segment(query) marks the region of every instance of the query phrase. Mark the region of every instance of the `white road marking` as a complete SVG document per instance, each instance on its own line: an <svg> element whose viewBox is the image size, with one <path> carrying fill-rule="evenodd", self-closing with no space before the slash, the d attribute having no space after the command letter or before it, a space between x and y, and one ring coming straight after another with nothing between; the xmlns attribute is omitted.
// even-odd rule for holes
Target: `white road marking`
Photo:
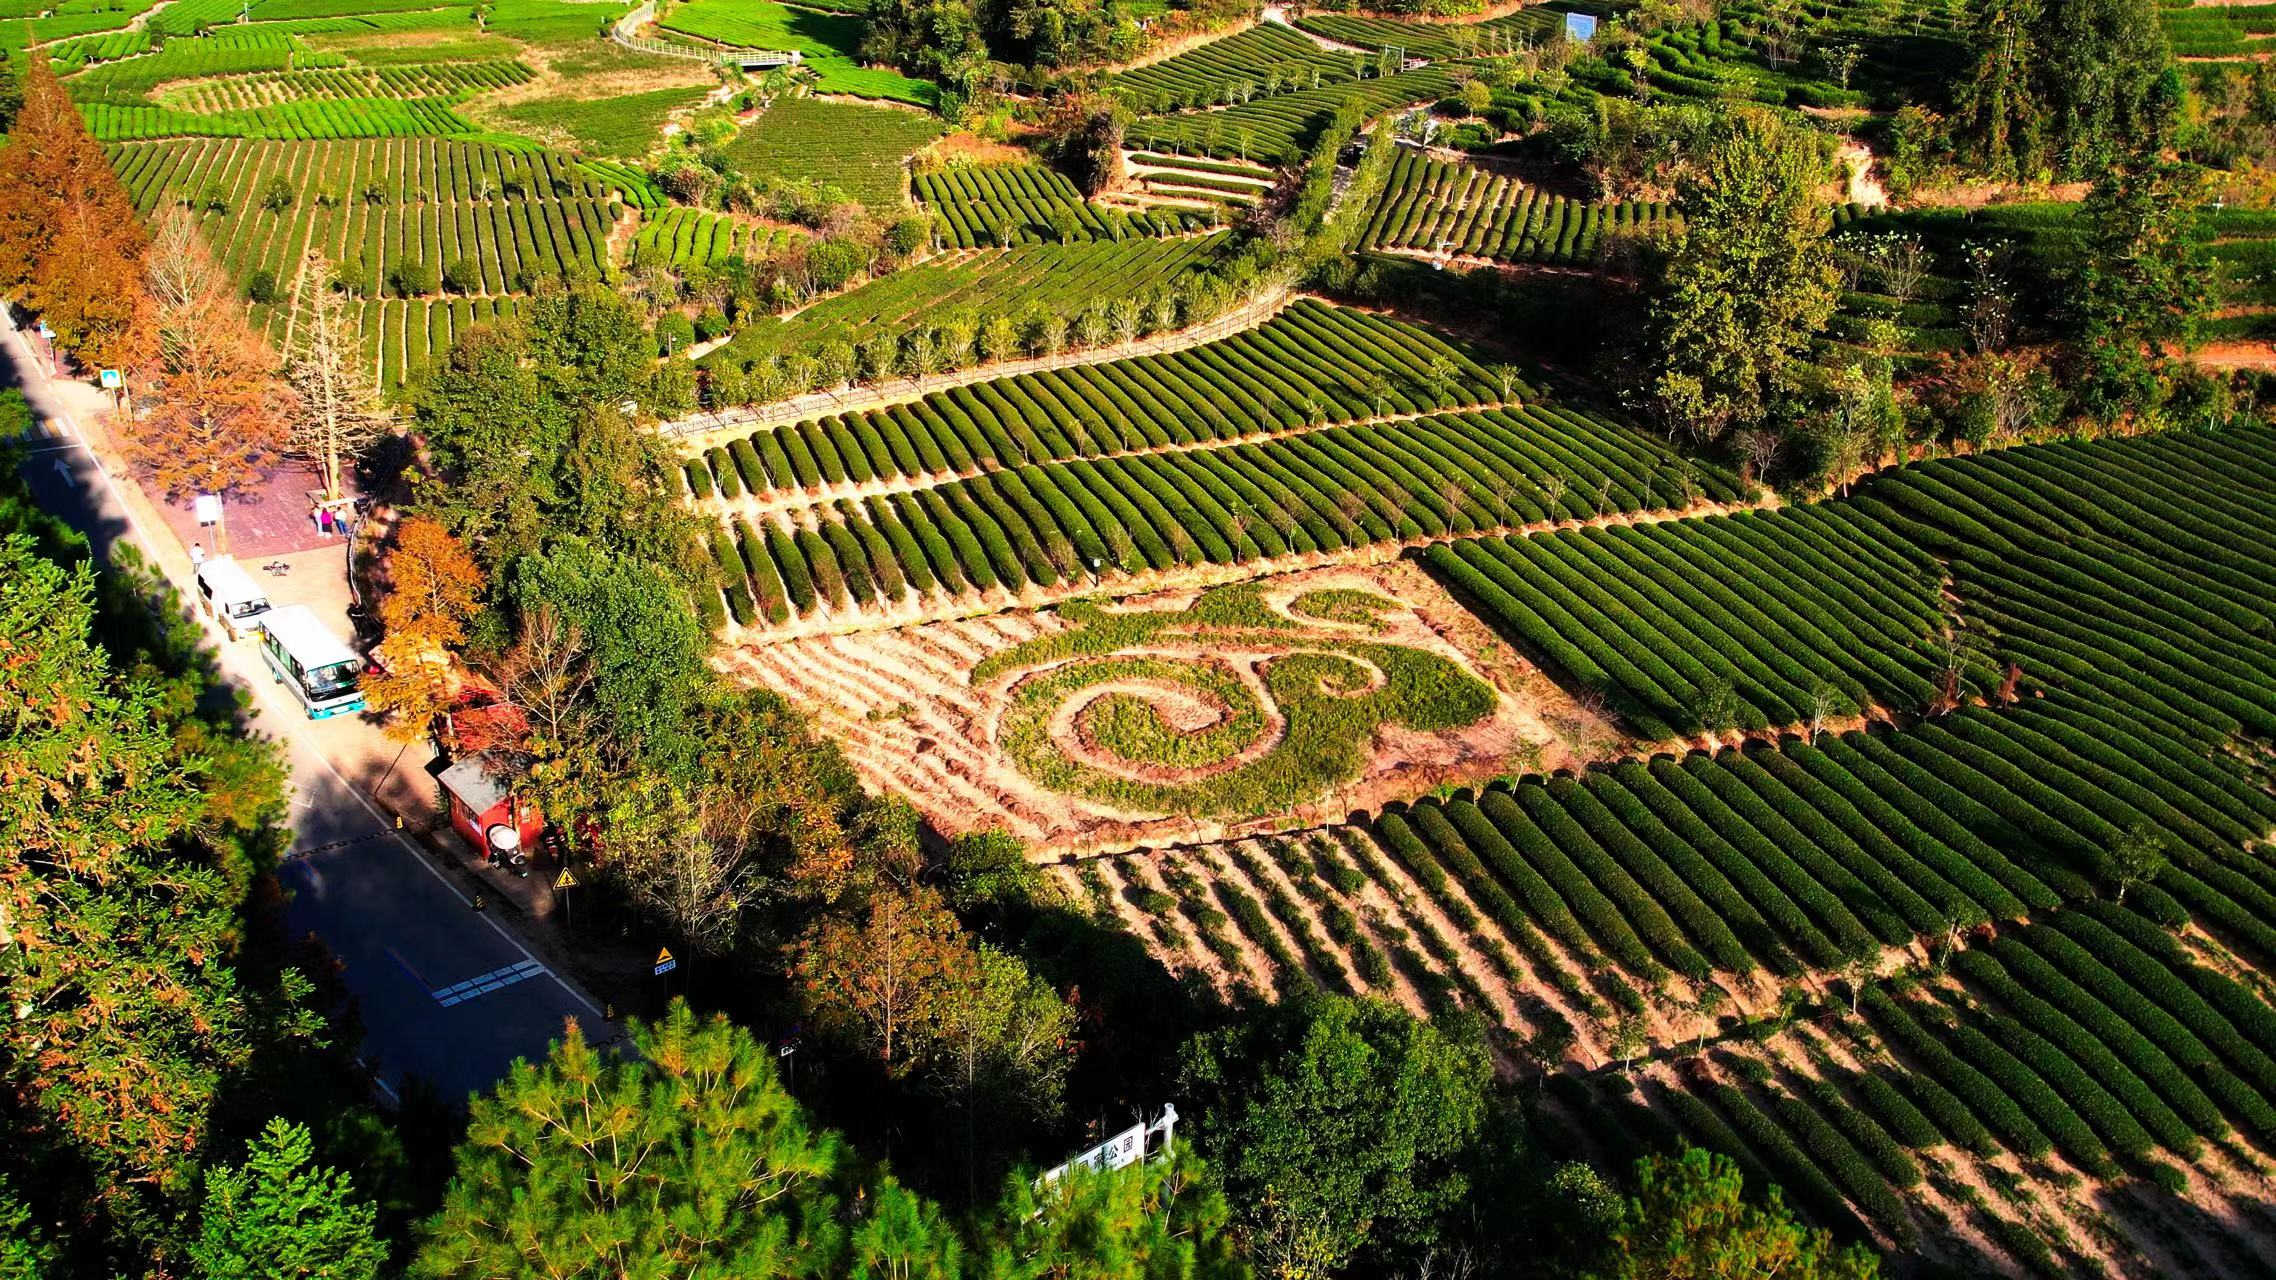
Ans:
<svg viewBox="0 0 2276 1280"><path fill-rule="evenodd" d="M431 992L434 999L444 1007L451 1007L494 991L551 972L533 958L521 961Z"/></svg>

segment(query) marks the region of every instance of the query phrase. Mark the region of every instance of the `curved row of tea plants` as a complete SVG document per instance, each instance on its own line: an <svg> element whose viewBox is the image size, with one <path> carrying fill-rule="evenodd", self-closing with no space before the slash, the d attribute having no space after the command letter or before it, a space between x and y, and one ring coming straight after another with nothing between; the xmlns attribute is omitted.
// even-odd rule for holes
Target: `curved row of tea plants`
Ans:
<svg viewBox="0 0 2276 1280"><path fill-rule="evenodd" d="M1358 78L1368 67L1368 61L1330 51L1285 25L1265 23L1220 39L1212 40L1164 60L1112 76L1108 90L1135 111L1159 113L1232 104L1299 90L1314 90Z"/></svg>
<svg viewBox="0 0 2276 1280"><path fill-rule="evenodd" d="M1490 618L1567 682L1593 691L1648 740L1697 731L1753 730L1862 713L1869 705L1916 709L1935 699L1947 670L1978 682L1946 649L1936 566L1927 556L1884 538L1852 509L1828 506L1736 515L1629 529L1590 530L1433 546L1425 559Z"/></svg>
<svg viewBox="0 0 2276 1280"><path fill-rule="evenodd" d="M1130 123L1125 136L1134 147L1288 164L1299 161L1346 100L1358 102L1367 116L1405 104L1434 100L1453 90L1453 74L1437 66L1316 89L1307 89L1209 111L1143 117Z"/></svg>
<svg viewBox="0 0 2276 1280"><path fill-rule="evenodd" d="M915 199L935 212L941 244L950 248L974 248L1050 242L1063 243L1097 239L1120 240L1132 235L1167 235L1200 228L1203 222L1198 216L1170 209L1124 212L1090 203L1066 177L1045 165L1026 163L994 166L955 166L913 175Z"/></svg>
<svg viewBox="0 0 2276 1280"><path fill-rule="evenodd" d="M748 438L763 466L738 477L750 492L767 496L887 477L946 476L1028 463L1203 443L1388 414L1409 414L1516 398L1531 391L1513 377L1505 387L1463 347L1399 320L1302 299L1259 328L1182 351L1018 375L932 393L911 403L765 430ZM710 483L699 487L699 497L726 485L717 465Z"/></svg>
<svg viewBox="0 0 2276 1280"><path fill-rule="evenodd" d="M1604 236L1645 233L1670 218L1663 202L1623 202L1599 206L1545 193L1509 177L1434 159L1418 151L1402 150L1358 247L1423 250L1505 261L1594 262Z"/></svg>
<svg viewBox="0 0 2276 1280"><path fill-rule="evenodd" d="M744 538L745 563L763 620L779 621L817 609L899 605L907 593L947 599L992 590L1076 586L1122 573L1343 551L1507 525L1664 507L1678 500L1677 460L1660 445L1622 427L1553 406L1321 429L1259 443L1025 466L856 503L847 499L761 520L764 538ZM775 465L742 443L726 470ZM794 469L805 442L795 433L774 437ZM768 608L771 580L783 584L784 608ZM839 457L859 447L848 432L837 439ZM732 589L736 566L723 562Z"/></svg>

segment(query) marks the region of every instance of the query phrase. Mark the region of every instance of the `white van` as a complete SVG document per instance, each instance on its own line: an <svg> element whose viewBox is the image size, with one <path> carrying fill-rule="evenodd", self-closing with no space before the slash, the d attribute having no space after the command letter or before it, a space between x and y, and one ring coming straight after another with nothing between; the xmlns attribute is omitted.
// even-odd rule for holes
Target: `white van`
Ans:
<svg viewBox="0 0 2276 1280"><path fill-rule="evenodd" d="M198 569L196 585L199 609L217 621L233 641L258 628L257 619L270 611L271 606L264 593L237 562L228 557L206 560Z"/></svg>

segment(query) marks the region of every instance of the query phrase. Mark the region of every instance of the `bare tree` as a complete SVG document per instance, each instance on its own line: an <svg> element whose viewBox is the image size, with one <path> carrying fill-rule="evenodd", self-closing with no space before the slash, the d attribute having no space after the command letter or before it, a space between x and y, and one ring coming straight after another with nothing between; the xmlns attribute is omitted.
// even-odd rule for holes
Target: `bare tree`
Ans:
<svg viewBox="0 0 2276 1280"><path fill-rule="evenodd" d="M331 267L320 252L310 251L303 260L294 289L295 314L287 356L287 374L298 395L297 411L290 422L290 450L315 463L327 498L341 495L341 466L393 431L392 421L380 410L378 389L362 362L362 345L358 329L340 295L331 287Z"/></svg>

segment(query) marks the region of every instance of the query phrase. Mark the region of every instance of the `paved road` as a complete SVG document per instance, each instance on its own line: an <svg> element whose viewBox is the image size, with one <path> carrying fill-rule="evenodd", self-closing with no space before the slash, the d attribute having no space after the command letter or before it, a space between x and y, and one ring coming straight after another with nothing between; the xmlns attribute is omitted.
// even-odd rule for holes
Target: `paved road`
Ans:
<svg viewBox="0 0 2276 1280"><path fill-rule="evenodd" d="M384 1089L395 1093L408 1076L424 1077L450 1098L487 1087L518 1057L540 1057L571 1015L598 1035L601 1011L572 985L541 963L490 913L473 911L468 899L347 780L373 777L370 730L349 718L313 723L268 675L249 643L229 644L209 625L225 674L254 693L253 726L279 741L290 769L294 850L279 875L293 895L287 917L293 929L315 931L344 964L343 981L358 1000L366 1037L361 1053ZM22 386L42 425L21 466L39 504L88 534L98 553L107 557L119 542L131 543L185 587L189 563L169 532L141 522L85 444L78 422L106 402L101 393L76 382L49 381L29 340L0 314L0 386ZM280 603L315 584L274 579Z"/></svg>

